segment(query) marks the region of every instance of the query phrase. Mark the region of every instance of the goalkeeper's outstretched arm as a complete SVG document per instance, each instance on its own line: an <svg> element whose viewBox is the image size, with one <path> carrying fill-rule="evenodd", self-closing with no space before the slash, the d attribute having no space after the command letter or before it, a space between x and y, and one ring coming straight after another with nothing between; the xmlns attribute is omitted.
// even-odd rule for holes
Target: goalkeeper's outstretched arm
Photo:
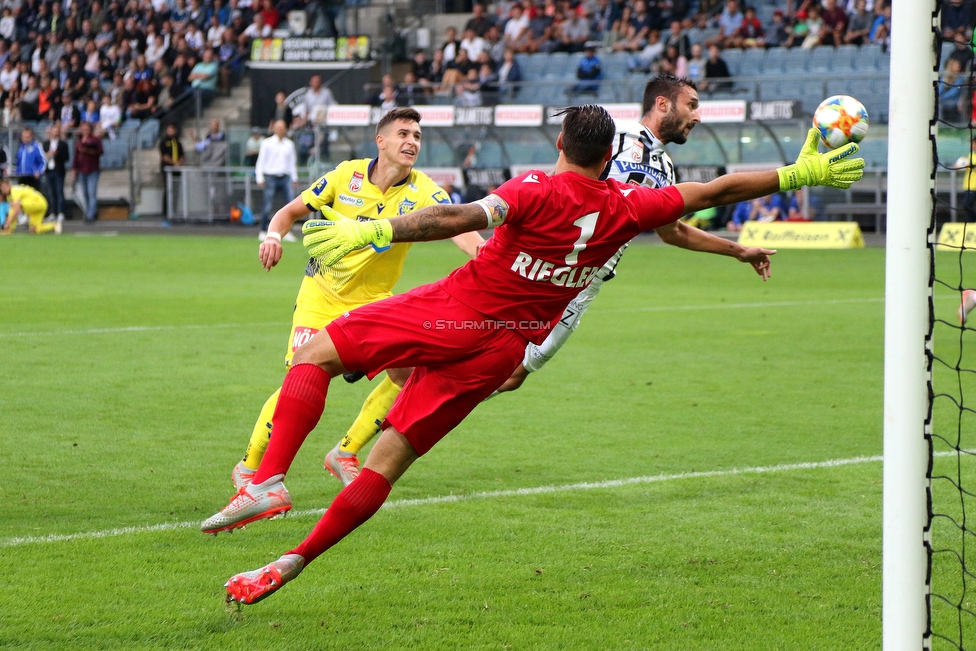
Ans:
<svg viewBox="0 0 976 651"><path fill-rule="evenodd" d="M425 241L452 238L461 234L484 229L492 225L486 214L487 210L480 202L465 204L438 204L390 220L393 242L406 242Z"/></svg>
<svg viewBox="0 0 976 651"><path fill-rule="evenodd" d="M852 143L822 154L817 149L819 134L817 129L813 128L808 131L807 139L795 163L772 171L730 174L706 183L682 183L676 185L684 200L686 213L757 198L779 191L792 191L804 186L826 186L846 189L863 177L864 159L852 157L858 152L858 146Z"/></svg>

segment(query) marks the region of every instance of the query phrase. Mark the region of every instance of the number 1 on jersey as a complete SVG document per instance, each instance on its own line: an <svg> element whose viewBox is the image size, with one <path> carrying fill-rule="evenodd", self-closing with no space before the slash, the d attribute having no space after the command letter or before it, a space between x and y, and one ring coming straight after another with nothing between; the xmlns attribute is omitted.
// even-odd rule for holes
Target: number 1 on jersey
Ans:
<svg viewBox="0 0 976 651"><path fill-rule="evenodd" d="M585 248L586 244L593 234L595 230L596 223L599 216L599 211L587 214L572 223L581 229L580 235L574 244L573 249L565 258L566 265L575 265L578 261L578 254Z"/></svg>

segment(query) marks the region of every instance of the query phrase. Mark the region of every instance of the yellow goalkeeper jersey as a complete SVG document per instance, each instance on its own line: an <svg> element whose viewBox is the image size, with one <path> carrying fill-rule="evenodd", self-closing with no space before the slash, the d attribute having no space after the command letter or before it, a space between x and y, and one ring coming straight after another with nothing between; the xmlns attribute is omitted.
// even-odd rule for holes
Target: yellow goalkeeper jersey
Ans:
<svg viewBox="0 0 976 651"><path fill-rule="evenodd" d="M447 194L426 175L413 169L408 176L391 187L385 194L369 180L369 173L377 159L358 159L344 162L320 178L301 194L302 200L311 211L318 212L327 205L345 217L362 221L395 217L439 203L451 203ZM315 259L310 259L305 275L314 278L321 291L331 300L356 306L382 299L392 295L392 289L400 277L404 260L411 243L395 243L388 249L378 253L371 247L351 252L333 267L321 267Z"/></svg>
<svg viewBox="0 0 976 651"><path fill-rule="evenodd" d="M45 216L48 206L47 201L43 194L30 186L22 185L12 185L8 199L9 203L20 203L24 213L33 216L37 213L41 213L41 217Z"/></svg>

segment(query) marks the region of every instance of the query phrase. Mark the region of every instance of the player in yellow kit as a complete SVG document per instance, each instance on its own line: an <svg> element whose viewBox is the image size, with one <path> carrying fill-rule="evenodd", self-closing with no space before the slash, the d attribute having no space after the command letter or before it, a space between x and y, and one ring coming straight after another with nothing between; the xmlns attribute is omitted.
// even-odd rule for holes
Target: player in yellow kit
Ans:
<svg viewBox="0 0 976 651"><path fill-rule="evenodd" d="M397 108L386 114L376 127L377 158L345 161L321 178L275 214L269 226L267 238L260 246L259 257L265 269L270 270L281 259L281 238L290 231L293 224L311 211L332 219L355 219L362 221L400 215L438 203L451 203L447 194L423 173L412 169L421 147L420 115L412 108ZM288 365L296 349L337 317L359 306L391 296L393 287L400 277L404 260L410 244L398 243L381 251L369 248L353 252L333 267L320 267L314 259L309 262L296 302L286 360ZM391 369L366 400L361 412L342 440L326 457L325 467L347 485L358 473L358 452L378 431L411 369ZM272 428L272 419L278 396L276 391L266 402L259 416L243 459L234 469L233 480L238 490L249 483L266 450ZM462 251L473 257L482 239L476 232L452 238Z"/></svg>
<svg viewBox="0 0 976 651"><path fill-rule="evenodd" d="M2 229L3 234L11 234L16 228L19 215L22 213L27 214L30 232L40 234L51 232L60 234L62 230L62 220L44 221L48 211L48 203L44 195L32 187L24 185L12 185L8 179L2 179L0 183L0 202L9 202L9 210Z"/></svg>

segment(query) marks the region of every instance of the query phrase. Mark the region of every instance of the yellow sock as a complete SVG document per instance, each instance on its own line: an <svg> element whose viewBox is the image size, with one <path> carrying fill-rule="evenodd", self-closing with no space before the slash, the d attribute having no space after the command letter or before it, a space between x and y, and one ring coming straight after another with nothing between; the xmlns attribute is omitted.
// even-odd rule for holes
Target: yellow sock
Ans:
<svg viewBox="0 0 976 651"><path fill-rule="evenodd" d="M356 454L379 432L383 421L401 390L401 387L392 382L387 375L366 399L360 413L340 443L340 451Z"/></svg>
<svg viewBox="0 0 976 651"><path fill-rule="evenodd" d="M55 224L48 222L43 222L41 223L35 224L35 234L42 234L55 231Z"/></svg>
<svg viewBox="0 0 976 651"><path fill-rule="evenodd" d="M262 409L256 422L245 454L242 461L244 466L252 470L256 470L260 464L268 445L272 430L272 418L280 392L280 389L269 397Z"/></svg>

